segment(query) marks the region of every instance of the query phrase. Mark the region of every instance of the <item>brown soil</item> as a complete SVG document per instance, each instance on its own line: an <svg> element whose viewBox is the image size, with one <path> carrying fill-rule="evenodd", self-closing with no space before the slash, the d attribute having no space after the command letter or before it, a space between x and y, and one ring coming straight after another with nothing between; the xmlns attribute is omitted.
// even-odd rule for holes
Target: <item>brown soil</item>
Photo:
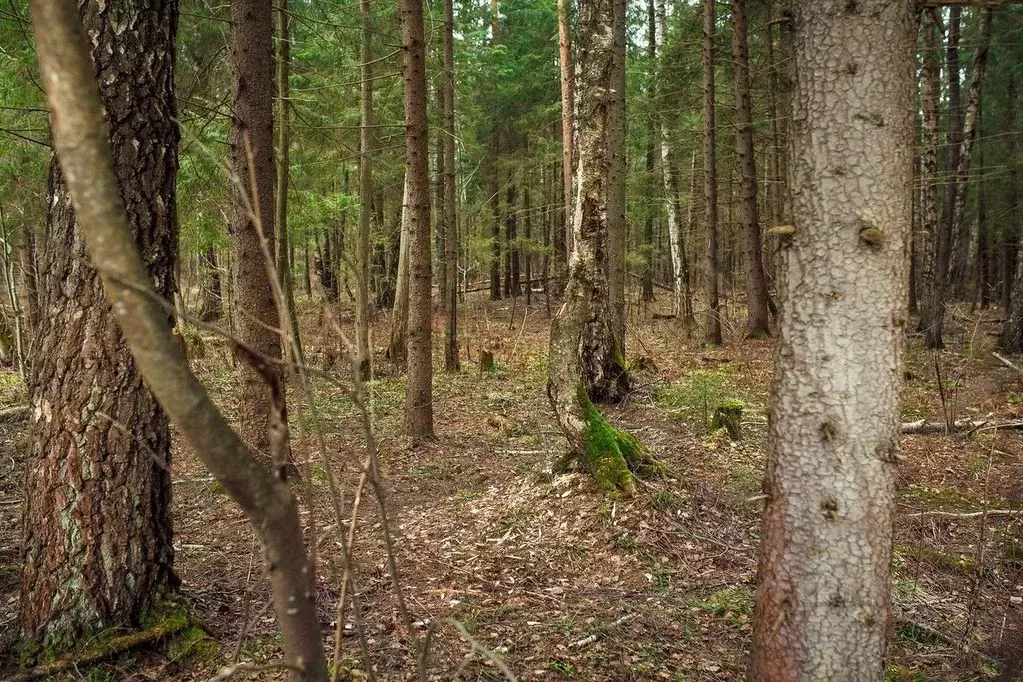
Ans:
<svg viewBox="0 0 1023 682"><path fill-rule="evenodd" d="M548 466L564 449L545 395L548 322L542 302L528 310L506 301L491 306L473 298L463 324L463 373L435 376L436 443L411 450L401 435L403 382L379 360L380 375L372 384L372 402L402 589L418 638L433 630L427 659L431 679L503 680L496 657L523 680L741 680L749 653L771 365L770 341L737 341L719 350L686 339L673 320L635 320L629 340L629 357L641 365L629 403L606 410L611 421L634 434L670 467L667 478L643 482L636 499L603 499L583 473L551 474ZM995 679L1003 662L1018 658L1023 629L1023 538L1019 516L937 516L927 512L969 513L1023 507L1023 431L989 430L967 436L906 436L894 569L889 680ZM170 655L164 646L69 675L68 680L206 680L232 658L260 662L277 661L280 648L258 545L246 520L189 452L175 452L176 566L184 595L220 645L219 655ZM314 433L317 421L325 434L330 467L340 479L348 516L364 445L345 370L332 368L340 384L314 379L317 420L297 393L293 397L295 451L312 484L304 494L305 519L318 538L321 618L329 651L333 647L339 581L334 513ZM991 357L991 323L965 321L952 348L938 357L946 408L939 395L934 355L910 339L903 419L962 417L999 421L1023 417L1023 377ZM368 492L360 510L355 551L357 596L374 667L381 679L415 679L414 657L388 572L376 502ZM16 623L25 425L0 424L0 626L11 645ZM200 376L230 416L235 373L223 346L209 337L192 359ZM731 398L744 402L742 442L707 432L705 419L719 401ZM363 679L354 621L350 611L342 615L341 679ZM303 328L310 363L321 366L328 355L315 304L303 303ZM0 376L0 403L25 401L19 383L9 374ZM497 371L481 374L476 363L483 348L494 349ZM283 673L263 671L247 679L283 679Z"/></svg>

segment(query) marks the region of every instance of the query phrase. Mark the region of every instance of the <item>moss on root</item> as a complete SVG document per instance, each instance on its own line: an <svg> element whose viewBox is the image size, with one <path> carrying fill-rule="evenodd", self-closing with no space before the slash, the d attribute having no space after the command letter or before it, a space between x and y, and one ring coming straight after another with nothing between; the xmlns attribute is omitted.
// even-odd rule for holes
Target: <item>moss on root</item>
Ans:
<svg viewBox="0 0 1023 682"><path fill-rule="evenodd" d="M594 478L600 491L608 495L624 494L630 497L635 491L635 476L659 475L664 472L664 466L646 451L640 442L633 436L612 426L589 399L584 387L580 385L577 397L586 424L584 453L586 466Z"/></svg>

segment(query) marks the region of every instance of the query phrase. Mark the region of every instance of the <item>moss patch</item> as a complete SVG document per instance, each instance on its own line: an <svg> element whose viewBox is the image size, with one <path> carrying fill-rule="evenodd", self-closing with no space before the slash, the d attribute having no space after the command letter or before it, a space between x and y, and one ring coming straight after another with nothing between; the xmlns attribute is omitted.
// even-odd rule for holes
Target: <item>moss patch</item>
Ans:
<svg viewBox="0 0 1023 682"><path fill-rule="evenodd" d="M589 399L584 387L580 384L576 394L586 423L585 442L585 458L588 469L595 478L598 489L605 494L612 495L622 492L631 496L635 491L634 473L641 476L660 474L664 471L663 465L649 454L635 437L612 426Z"/></svg>

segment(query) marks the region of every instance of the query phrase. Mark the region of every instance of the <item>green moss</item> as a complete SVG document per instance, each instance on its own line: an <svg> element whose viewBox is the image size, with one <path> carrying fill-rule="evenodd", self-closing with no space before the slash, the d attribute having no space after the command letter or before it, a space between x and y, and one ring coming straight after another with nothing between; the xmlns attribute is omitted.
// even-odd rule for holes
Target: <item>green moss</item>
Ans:
<svg viewBox="0 0 1023 682"><path fill-rule="evenodd" d="M220 650L219 644L200 627L193 624L172 637L168 643L167 657L173 661L202 661L211 660L219 654Z"/></svg>
<svg viewBox="0 0 1023 682"><path fill-rule="evenodd" d="M663 473L663 465L647 453L635 437L611 426L590 400L581 383L577 391L577 399L582 410L586 424L585 443L585 458L588 469L595 478L598 489L605 494L612 495L623 492L630 496L636 489L633 474L646 475Z"/></svg>
<svg viewBox="0 0 1023 682"><path fill-rule="evenodd" d="M971 576L976 573L976 564L973 559L965 556L945 553L932 548L901 545L895 545L895 550L901 555L955 573Z"/></svg>
<svg viewBox="0 0 1023 682"><path fill-rule="evenodd" d="M715 616L722 617L733 626L741 627L749 623L752 617L754 608L754 594L750 588L743 586L725 588L708 596L705 600L694 603L696 609L709 613Z"/></svg>

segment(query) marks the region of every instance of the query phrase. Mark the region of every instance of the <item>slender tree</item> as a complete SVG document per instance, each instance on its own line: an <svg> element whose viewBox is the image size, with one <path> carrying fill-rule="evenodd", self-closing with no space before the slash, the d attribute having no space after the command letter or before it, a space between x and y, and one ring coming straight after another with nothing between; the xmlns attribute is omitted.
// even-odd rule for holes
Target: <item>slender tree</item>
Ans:
<svg viewBox="0 0 1023 682"><path fill-rule="evenodd" d="M731 0L733 72L736 104L735 139L740 198L739 205L739 217L744 237L744 251L746 270L747 334L753 337L761 337L770 335L767 285L762 256L762 239L757 197L756 163L754 153L748 46L748 28L746 14L746 0Z"/></svg>
<svg viewBox="0 0 1023 682"><path fill-rule="evenodd" d="M40 241L38 288L39 317L32 357L31 390L35 413L26 481L20 623L23 639L30 647L69 648L81 639L111 627L134 628L165 588L172 588L170 440L167 418L143 380L119 330L96 269L90 261L68 185L83 179L67 176L55 160L50 167L45 238ZM131 219L123 223L146 256L145 275L161 297L173 298L177 235L175 191L179 134L175 121L174 66L178 10L177 2L119 1L80 4L78 14L62 2L33 4L40 56L51 55L43 79L52 90L65 75L53 58L53 49L73 49L80 76L88 82L93 99L98 78L103 109L107 112L109 147L118 161L112 193L119 196ZM68 129L55 111L55 135ZM72 29L74 43L61 46ZM86 53L82 24L89 41Z"/></svg>
<svg viewBox="0 0 1023 682"><path fill-rule="evenodd" d="M641 299L645 302L650 302L655 300L653 288L654 266L654 227L655 219L653 210L647 210L645 220L642 245L644 262L642 271L641 290ZM655 0L648 0L647 7L648 57L652 69L657 64L657 28L656 21ZM658 133L657 120L651 116L645 156L645 169L649 177L654 175L655 144ZM648 95L651 105L656 104L656 80L652 80Z"/></svg>
<svg viewBox="0 0 1023 682"><path fill-rule="evenodd" d="M453 0L444 0L443 95L444 104L443 129L445 193L444 209L445 243L445 272L447 300L445 314L445 370L450 371L460 371L458 332L458 231L456 210L455 171L455 94L453 22Z"/></svg>
<svg viewBox="0 0 1023 682"><path fill-rule="evenodd" d="M406 427L408 435L415 440L433 438L432 369L432 275L427 117L425 51L422 4L420 0L402 0L401 4L404 62L403 76L406 125L405 147L409 245L408 249L409 279L408 372L406 392Z"/></svg>
<svg viewBox="0 0 1023 682"><path fill-rule="evenodd" d="M922 292L920 311L920 326L930 347L941 344L941 320L943 316L943 286L941 282L948 267L949 253L948 235L940 221L939 199L938 156L940 141L940 115L939 104L941 85L940 28L932 14L927 12L921 22L923 52L920 82L922 117L922 140L920 158L921 195L920 199L921 245L920 252ZM935 337L931 331L938 330Z"/></svg>
<svg viewBox="0 0 1023 682"><path fill-rule="evenodd" d="M359 218L355 249L356 277L356 298L355 302L357 361L360 373L367 378L370 374L372 354L369 341L370 311L370 288L371 230L373 210L373 149L374 145L373 124L373 92L372 9L371 0L360 0L361 35L360 40L360 73L361 77L359 147L360 151L359 174Z"/></svg>
<svg viewBox="0 0 1023 682"><path fill-rule="evenodd" d="M626 346L626 267L625 263L627 235L626 212L626 63L627 0L614 0L612 25L613 47L611 68L610 103L607 113L607 140L609 157L607 187L607 205L608 237L605 268L610 282L610 314L612 318L612 330L615 335L619 353L624 358Z"/></svg>
<svg viewBox="0 0 1023 682"><path fill-rule="evenodd" d="M888 627L892 527L899 441L899 404L905 332L914 135L914 5L886 0L858 0L854 8L845 0L798 0L794 2L796 79L791 133L794 233L784 238L778 342L775 346L763 538L756 605L752 677L758 680L883 681L885 638Z"/></svg>
<svg viewBox="0 0 1023 682"><path fill-rule="evenodd" d="M703 28L702 51L704 103L704 190L706 233L706 291L708 302L705 336L706 342L713 345L721 345L723 341L722 335L718 291L718 264L716 138L714 63L714 41L716 26L715 0L703 0Z"/></svg>
<svg viewBox="0 0 1023 682"><path fill-rule="evenodd" d="M273 139L273 13L271 0L234 0L231 4L230 54L233 77L233 98L231 138L231 171L232 177L230 226L232 238L239 337L257 353L273 361L282 358L279 315L271 281L271 265L265 257L263 240L270 245L275 244L275 176ZM268 457L271 396L264 376L249 364L241 363L239 370L241 381L241 399L238 406L242 437L258 452ZM278 379L283 376L278 365L272 365L271 371Z"/></svg>
<svg viewBox="0 0 1023 682"><path fill-rule="evenodd" d="M572 50L569 16L569 0L557 0L559 35L560 84L561 106L562 170L564 204L563 219L563 228L565 249L563 265L566 275L572 247L574 155L574 105L575 101Z"/></svg>

